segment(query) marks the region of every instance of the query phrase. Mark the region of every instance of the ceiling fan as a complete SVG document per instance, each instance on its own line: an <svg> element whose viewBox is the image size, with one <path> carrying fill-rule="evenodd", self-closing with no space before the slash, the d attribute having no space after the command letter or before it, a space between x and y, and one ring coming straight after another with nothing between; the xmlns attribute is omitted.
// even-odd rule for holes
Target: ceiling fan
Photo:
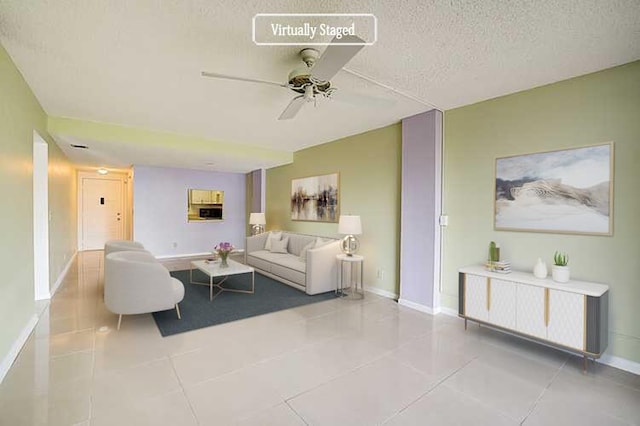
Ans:
<svg viewBox="0 0 640 426"><path fill-rule="evenodd" d="M333 87L330 81L364 46L364 41L357 36L345 35L339 40L335 37L325 50L321 57L318 50L311 48L305 48L299 52L301 58L305 65L292 70L289 74L287 84L210 72L202 72L201 75L205 77L217 78L272 85L288 89L300 94L293 98L281 114L278 119L285 120L294 118L304 105L309 102L315 102L319 97L330 98L336 93L337 89ZM365 96L375 101L379 99ZM357 95L362 99L362 95Z"/></svg>

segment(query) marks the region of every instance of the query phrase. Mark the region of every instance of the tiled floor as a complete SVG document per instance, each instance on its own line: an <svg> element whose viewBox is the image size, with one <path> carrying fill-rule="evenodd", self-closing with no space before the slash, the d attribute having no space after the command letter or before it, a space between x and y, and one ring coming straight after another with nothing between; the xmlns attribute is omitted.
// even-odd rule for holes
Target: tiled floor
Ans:
<svg viewBox="0 0 640 426"><path fill-rule="evenodd" d="M100 269L101 252L82 252L66 280L43 315L38 326L0 387L0 425L9 425L269 425L557 425L607 425L640 424L640 377L600 365L591 366L587 375L581 373L581 359L474 325L465 332L462 320L442 315L435 317L400 307L395 302L369 294L364 301L334 300L163 338L150 315L124 317L121 332L114 331L117 317L106 310L101 300Z"/></svg>

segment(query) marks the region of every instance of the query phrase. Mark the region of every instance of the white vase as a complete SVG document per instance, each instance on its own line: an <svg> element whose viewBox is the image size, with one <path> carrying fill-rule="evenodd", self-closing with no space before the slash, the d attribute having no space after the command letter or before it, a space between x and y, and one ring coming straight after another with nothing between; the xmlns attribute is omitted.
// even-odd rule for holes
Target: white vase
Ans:
<svg viewBox="0 0 640 426"><path fill-rule="evenodd" d="M567 266L562 266L554 265L552 268L552 277L555 282L561 283L565 283L569 281L570 279L570 268Z"/></svg>
<svg viewBox="0 0 640 426"><path fill-rule="evenodd" d="M538 258L533 270L533 273L536 278L540 279L544 279L547 277L548 271L546 263L540 258Z"/></svg>

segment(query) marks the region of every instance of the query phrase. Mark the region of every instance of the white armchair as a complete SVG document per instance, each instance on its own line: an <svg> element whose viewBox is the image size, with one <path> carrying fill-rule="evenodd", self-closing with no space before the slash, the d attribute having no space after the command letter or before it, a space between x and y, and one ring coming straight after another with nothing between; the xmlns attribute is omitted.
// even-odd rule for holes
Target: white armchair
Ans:
<svg viewBox="0 0 640 426"><path fill-rule="evenodd" d="M120 251L140 251L145 250L144 246L140 243L135 241L127 240L110 240L105 243L104 252L105 257L109 254L113 252Z"/></svg>
<svg viewBox="0 0 640 426"><path fill-rule="evenodd" d="M106 307L112 312L119 315L118 326L119 331L123 315L147 313L171 309L175 308L178 318L181 319L178 303L183 300L185 290L182 282L170 276L169 271L149 253L145 251L118 251L106 255L104 294Z"/></svg>

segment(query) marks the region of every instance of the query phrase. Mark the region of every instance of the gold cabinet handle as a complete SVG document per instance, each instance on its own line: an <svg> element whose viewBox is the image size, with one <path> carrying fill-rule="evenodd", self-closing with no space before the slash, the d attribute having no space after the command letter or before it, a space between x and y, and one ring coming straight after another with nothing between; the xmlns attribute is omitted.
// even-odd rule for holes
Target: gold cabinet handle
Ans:
<svg viewBox="0 0 640 426"><path fill-rule="evenodd" d="M549 320L549 289L545 287L544 300L544 320L545 326L547 326L548 328Z"/></svg>

